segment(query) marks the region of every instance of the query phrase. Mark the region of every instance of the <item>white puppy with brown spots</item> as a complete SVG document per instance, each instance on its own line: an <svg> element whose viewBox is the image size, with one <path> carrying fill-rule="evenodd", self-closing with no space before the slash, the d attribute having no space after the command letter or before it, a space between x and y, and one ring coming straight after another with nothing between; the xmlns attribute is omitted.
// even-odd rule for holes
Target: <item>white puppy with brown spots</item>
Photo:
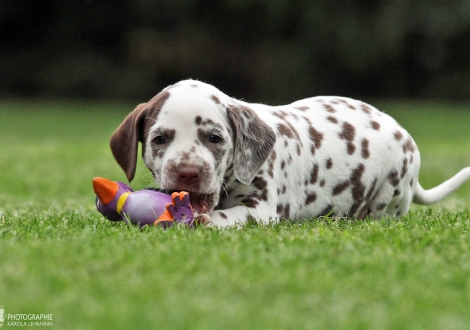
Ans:
<svg viewBox="0 0 470 330"><path fill-rule="evenodd" d="M192 205L201 223L224 227L245 223L250 217L263 223L276 222L283 218L290 219L314 218L325 215L345 216L360 219L367 217L378 218L387 215L398 217L408 211L411 203L430 204L438 202L456 189L470 177L470 167L465 168L449 180L430 190L424 190L418 182L420 155L412 138L393 118L362 102L342 97L316 97L304 99L285 106L270 106L245 102L229 97L213 86L195 80L185 80L166 88L148 102L139 105L126 118L111 137L111 150L131 182L135 174L139 140L142 144L143 160L154 176L157 184L162 188L171 191L189 191Z"/></svg>

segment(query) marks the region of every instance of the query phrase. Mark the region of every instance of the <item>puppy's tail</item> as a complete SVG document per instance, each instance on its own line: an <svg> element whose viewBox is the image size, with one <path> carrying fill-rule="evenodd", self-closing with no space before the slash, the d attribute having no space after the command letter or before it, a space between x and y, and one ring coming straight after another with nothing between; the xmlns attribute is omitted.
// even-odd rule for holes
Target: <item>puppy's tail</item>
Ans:
<svg viewBox="0 0 470 330"><path fill-rule="evenodd" d="M451 193L457 189L466 181L470 178L470 167L466 167L460 171L455 175L449 179L438 186L434 188L428 190L424 190L420 184L417 184L413 201L414 203L423 204L433 204L438 202L446 197Z"/></svg>

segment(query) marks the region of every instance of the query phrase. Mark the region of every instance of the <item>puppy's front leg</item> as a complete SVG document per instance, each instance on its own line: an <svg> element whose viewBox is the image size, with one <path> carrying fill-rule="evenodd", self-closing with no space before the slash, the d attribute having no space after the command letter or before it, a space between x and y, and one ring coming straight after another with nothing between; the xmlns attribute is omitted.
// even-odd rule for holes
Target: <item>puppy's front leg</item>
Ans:
<svg viewBox="0 0 470 330"><path fill-rule="evenodd" d="M234 226L241 226L248 222L249 219L253 219L265 224L274 222L276 224L279 220L276 214L271 211L274 208L264 201L260 202L256 201L257 203L256 207L252 207L244 205L240 205L227 209L213 211L210 215L206 214L201 214L196 217L196 221L202 225L218 227L219 228L226 228Z"/></svg>

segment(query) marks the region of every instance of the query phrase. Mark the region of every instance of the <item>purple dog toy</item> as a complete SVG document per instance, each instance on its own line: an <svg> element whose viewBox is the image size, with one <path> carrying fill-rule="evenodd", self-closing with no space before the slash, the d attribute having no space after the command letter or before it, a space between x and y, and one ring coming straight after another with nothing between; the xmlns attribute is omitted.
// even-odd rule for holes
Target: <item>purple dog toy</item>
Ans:
<svg viewBox="0 0 470 330"><path fill-rule="evenodd" d="M153 225L161 225L166 228L176 223L182 223L191 226L194 218L189 196L188 192L173 193L171 196L161 192L150 190L144 190L134 191L125 183L113 181L98 177L93 179L93 187L97 196L96 201L96 206L99 212L107 219L113 221L126 221L138 226Z"/></svg>

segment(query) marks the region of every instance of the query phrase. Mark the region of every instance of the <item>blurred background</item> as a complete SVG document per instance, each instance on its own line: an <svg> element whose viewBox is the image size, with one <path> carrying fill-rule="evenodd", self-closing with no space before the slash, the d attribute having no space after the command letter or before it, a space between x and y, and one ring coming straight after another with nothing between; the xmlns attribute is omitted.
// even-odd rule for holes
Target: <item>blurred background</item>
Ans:
<svg viewBox="0 0 470 330"><path fill-rule="evenodd" d="M147 100L165 86L186 78L194 78L213 84L230 96L267 103L283 103L314 95L331 94L362 98L438 99L470 101L470 0L314 0L84 0L0 0L0 98L102 99L138 101Z"/></svg>

